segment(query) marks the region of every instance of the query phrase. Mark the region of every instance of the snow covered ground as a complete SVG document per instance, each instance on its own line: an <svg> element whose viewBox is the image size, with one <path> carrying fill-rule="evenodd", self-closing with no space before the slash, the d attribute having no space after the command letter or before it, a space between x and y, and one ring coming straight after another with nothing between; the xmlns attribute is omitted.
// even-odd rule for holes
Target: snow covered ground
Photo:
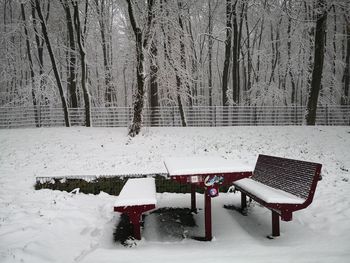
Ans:
<svg viewBox="0 0 350 263"><path fill-rule="evenodd" d="M126 135L127 131L123 128L80 128L67 128L0 130L0 262L154 262L285 262L348 262L350 254L350 127L236 127L214 128L145 128L141 135L131 140ZM239 194L223 193L213 200L213 230L214 240L210 242L201 242L190 239L178 240L164 240L157 233L157 225L146 219L143 238L136 247L126 248L113 242L113 231L119 219L119 214L112 211L116 197L103 193L96 196L47 190L34 191L35 176L75 174L104 174L152 172L165 172L162 160L169 157L198 156L218 156L237 159L253 167L259 153L319 162L323 164L323 180L319 182L313 203L306 209L293 214L293 222L281 222L281 237L272 241L264 237L271 232L271 216L268 210L256 204L249 210L249 216L245 217L234 211L223 209L224 204L239 204ZM189 194L157 194L158 207L190 207ZM198 226L193 230L203 235L203 209L195 217ZM197 194L198 207L203 208L203 195Z"/></svg>

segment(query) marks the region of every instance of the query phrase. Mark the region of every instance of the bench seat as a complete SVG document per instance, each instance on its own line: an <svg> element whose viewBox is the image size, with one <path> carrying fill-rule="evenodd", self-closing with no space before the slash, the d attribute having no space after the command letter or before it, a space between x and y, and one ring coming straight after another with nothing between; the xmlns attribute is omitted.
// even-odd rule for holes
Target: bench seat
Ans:
<svg viewBox="0 0 350 263"><path fill-rule="evenodd" d="M234 185L239 187L241 189L250 193L263 201L267 203L292 204L303 204L306 200L302 198L296 196L282 190L277 189L266 185L249 178L245 178L234 182Z"/></svg>
<svg viewBox="0 0 350 263"><path fill-rule="evenodd" d="M113 207L123 207L139 205L149 205L151 204L156 205L157 201L156 197L155 178L132 178L127 181L119 195Z"/></svg>
<svg viewBox="0 0 350 263"><path fill-rule="evenodd" d="M156 193L155 178L132 178L127 181L123 187L114 205L114 211L126 214L129 218L130 222L133 226L133 234L134 238L140 240L141 238L141 230L140 223L142 214L148 211L155 209L157 204Z"/></svg>

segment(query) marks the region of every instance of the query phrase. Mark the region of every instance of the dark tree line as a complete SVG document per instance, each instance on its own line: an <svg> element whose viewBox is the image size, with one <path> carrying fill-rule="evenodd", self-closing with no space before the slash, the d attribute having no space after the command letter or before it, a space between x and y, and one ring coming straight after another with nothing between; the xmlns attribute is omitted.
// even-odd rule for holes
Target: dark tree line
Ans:
<svg viewBox="0 0 350 263"><path fill-rule="evenodd" d="M186 109L194 106L249 105L269 106L278 105L299 105L307 107L306 124L315 124L317 104L349 104L350 62L350 17L349 2L345 0L332 1L316 0L258 0L193 1L187 0L99 0L15 1L5 0L0 3L1 38L0 76L0 105L5 106L31 105L35 108L44 105L48 107L61 107L64 113L66 126L70 125L70 108L85 108L86 125L91 126L91 107L133 107L133 120L129 131L129 135L136 135L142 127L142 113L145 106L153 108L170 106L177 107L182 125L187 126ZM151 111L152 122L156 123L157 119Z"/></svg>

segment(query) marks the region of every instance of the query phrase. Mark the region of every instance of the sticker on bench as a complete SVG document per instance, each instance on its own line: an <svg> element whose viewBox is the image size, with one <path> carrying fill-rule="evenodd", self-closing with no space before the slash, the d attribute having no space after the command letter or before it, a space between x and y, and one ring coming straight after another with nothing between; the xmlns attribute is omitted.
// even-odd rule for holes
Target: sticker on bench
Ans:
<svg viewBox="0 0 350 263"><path fill-rule="evenodd" d="M208 187L213 186L215 184L222 184L224 180L224 177L223 176L219 176L215 175L213 176L209 175L205 178L204 183L204 185Z"/></svg>
<svg viewBox="0 0 350 263"><path fill-rule="evenodd" d="M190 178L190 182L193 183L199 183L201 178L200 176L191 176Z"/></svg>

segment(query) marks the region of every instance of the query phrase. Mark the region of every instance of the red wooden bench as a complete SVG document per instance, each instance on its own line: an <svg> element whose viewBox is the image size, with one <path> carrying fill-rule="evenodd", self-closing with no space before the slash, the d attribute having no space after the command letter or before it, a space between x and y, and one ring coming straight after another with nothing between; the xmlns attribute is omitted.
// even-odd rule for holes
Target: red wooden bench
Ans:
<svg viewBox="0 0 350 263"><path fill-rule="evenodd" d="M246 197L248 196L259 203L272 211L272 237L280 236L280 226L279 217L284 221L292 221L292 212L308 207L312 201L318 181L321 179L320 174L322 165L317 163L308 162L265 155L259 155L253 174L250 178L245 178L234 182L235 189L241 192L241 212L246 213L247 202Z"/></svg>
<svg viewBox="0 0 350 263"><path fill-rule="evenodd" d="M142 214L153 209L155 209L157 201L156 200L156 195L155 178L134 178L128 180L123 187L114 205L114 212L126 213L128 215L130 222L133 226L134 238L140 240L141 238L141 232L140 223Z"/></svg>

